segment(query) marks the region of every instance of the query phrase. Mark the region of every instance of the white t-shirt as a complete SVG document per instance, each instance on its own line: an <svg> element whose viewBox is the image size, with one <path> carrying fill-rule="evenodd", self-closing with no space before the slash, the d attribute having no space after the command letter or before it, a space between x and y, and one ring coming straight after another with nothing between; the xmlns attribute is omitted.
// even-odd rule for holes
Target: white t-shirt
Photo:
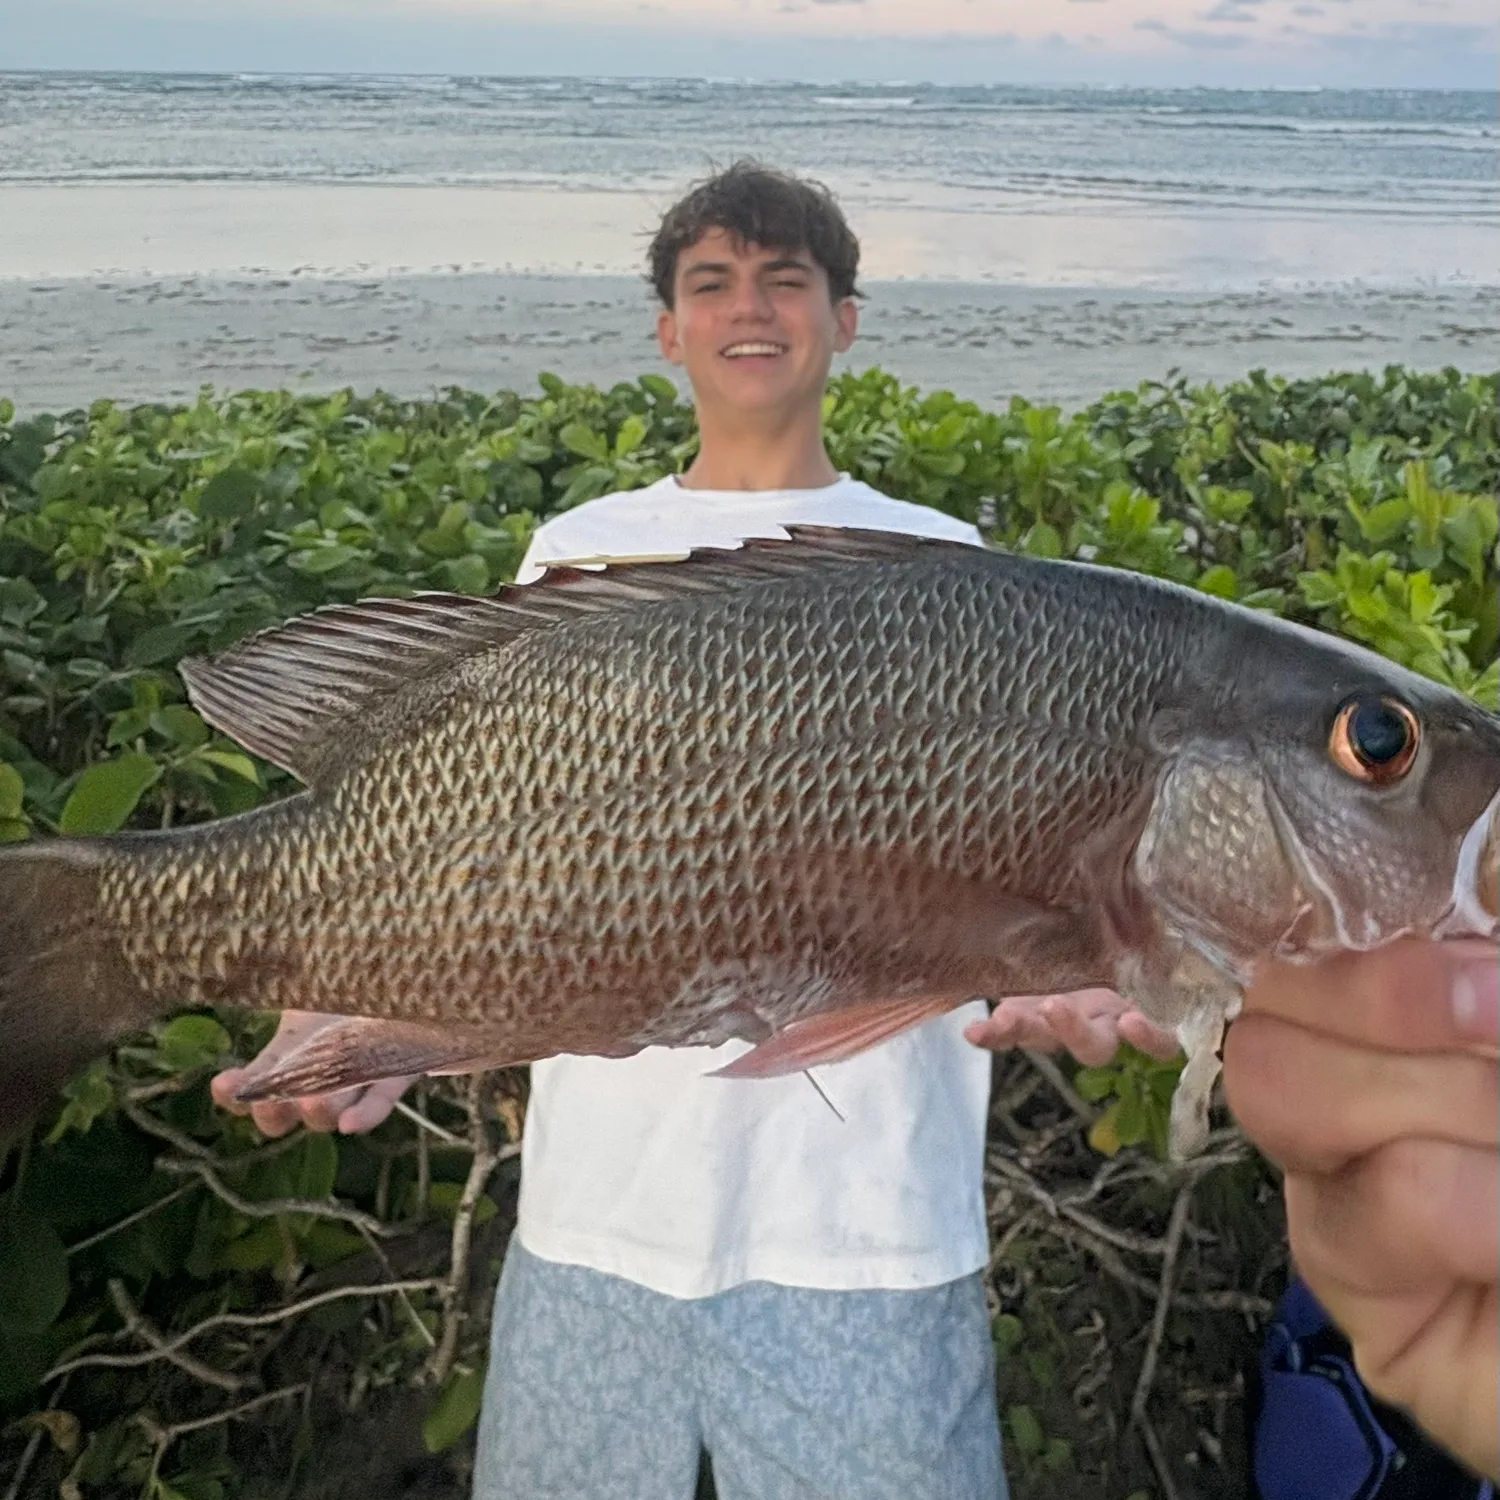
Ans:
<svg viewBox="0 0 1500 1500"><path fill-rule="evenodd" d="M708 1295L750 1280L828 1289L914 1288L950 1282L985 1265L988 1245L981 1177L992 1058L960 1035L964 1025L988 1012L978 1000L837 1064L818 1066L813 1074L842 1120L804 1074L744 1081L705 1076L749 1047L650 1048L628 1059L564 1056L532 1064L517 1232L527 1250L545 1259L596 1268L678 1298ZM943 536L982 545L975 528L933 509L889 498L843 475L824 489L760 492L687 490L670 477L642 490L611 494L561 514L538 528L518 578L530 582L544 560L670 553L698 546L732 546L749 536L784 536L780 522L847 525Z"/></svg>

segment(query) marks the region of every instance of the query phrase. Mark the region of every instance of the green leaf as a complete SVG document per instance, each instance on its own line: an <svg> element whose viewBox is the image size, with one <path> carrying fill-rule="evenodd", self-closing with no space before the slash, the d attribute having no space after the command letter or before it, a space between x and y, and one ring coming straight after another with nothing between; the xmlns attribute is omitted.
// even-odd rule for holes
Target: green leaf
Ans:
<svg viewBox="0 0 1500 1500"><path fill-rule="evenodd" d="M1239 590L1239 580L1233 569L1225 565L1217 565L1206 570L1196 581L1196 587L1202 592L1231 601L1237 598Z"/></svg>
<svg viewBox="0 0 1500 1500"><path fill-rule="evenodd" d="M463 1191L463 1184L445 1181L436 1181L431 1184L428 1201L431 1208L451 1220L455 1217ZM481 1195L475 1206L474 1223L476 1227L487 1222L498 1212L497 1204L487 1195Z"/></svg>
<svg viewBox="0 0 1500 1500"><path fill-rule="evenodd" d="M212 1264L215 1269L235 1271L262 1271L276 1265L285 1252L286 1244L282 1231L275 1219L257 1219L248 1231L220 1249Z"/></svg>
<svg viewBox="0 0 1500 1500"><path fill-rule="evenodd" d="M20 773L14 766L7 763L0 763L0 818L19 819L24 817L23 802L25 787Z"/></svg>
<svg viewBox="0 0 1500 1500"><path fill-rule="evenodd" d="M150 725L163 737L184 748L193 748L205 744L209 735L208 727L195 711L183 705L168 705L151 714Z"/></svg>
<svg viewBox="0 0 1500 1500"><path fill-rule="evenodd" d="M1116 1133L1121 1144L1127 1146L1139 1144L1146 1139L1149 1128L1146 1106L1138 1087L1133 1087L1120 1095L1115 1122Z"/></svg>
<svg viewBox="0 0 1500 1500"><path fill-rule="evenodd" d="M605 463L609 457L609 449L604 436L581 422L570 422L563 427L558 434L559 441L570 451L582 457Z"/></svg>
<svg viewBox="0 0 1500 1500"><path fill-rule="evenodd" d="M65 1248L52 1225L15 1207L0 1213L0 1331L10 1335L38 1334L50 1326L62 1312L69 1295L69 1274Z"/></svg>
<svg viewBox="0 0 1500 1500"><path fill-rule="evenodd" d="M1024 1338L1024 1326L1019 1318L1011 1314L1000 1314L995 1319L992 1326L992 1335L997 1354L1003 1359L1011 1354L1022 1345Z"/></svg>
<svg viewBox="0 0 1500 1500"><path fill-rule="evenodd" d="M1015 1447L1024 1455L1033 1457L1043 1452L1046 1446L1046 1439L1040 1423L1030 1406L1025 1404L1016 1404L1009 1407L1007 1414L1007 1421Z"/></svg>
<svg viewBox="0 0 1500 1500"><path fill-rule="evenodd" d="M1087 1137L1091 1148L1103 1156L1112 1157L1118 1153L1123 1143L1117 1126L1121 1104L1117 1098L1100 1116L1090 1128Z"/></svg>
<svg viewBox="0 0 1500 1500"><path fill-rule="evenodd" d="M430 1453L440 1453L450 1448L467 1433L477 1420L481 1406L486 1369L482 1368L454 1374L423 1422L422 1433L424 1445Z"/></svg>
<svg viewBox="0 0 1500 1500"><path fill-rule="evenodd" d="M1019 544L1019 550L1034 556L1050 559L1062 558L1064 550L1062 537L1057 528L1046 522L1035 522L1023 535Z"/></svg>
<svg viewBox="0 0 1500 1500"><path fill-rule="evenodd" d="M257 786L261 784L259 772L253 760L242 752L211 749L203 749L198 752L197 758L229 772Z"/></svg>
<svg viewBox="0 0 1500 1500"><path fill-rule="evenodd" d="M664 404L672 404L678 401L679 393L674 383L667 377L654 373L649 373L639 376L639 385L658 402Z"/></svg>
<svg viewBox="0 0 1500 1500"><path fill-rule="evenodd" d="M335 543L294 551L287 558L288 566L301 573L318 576L332 572L358 558L359 552L349 545Z"/></svg>
<svg viewBox="0 0 1500 1500"><path fill-rule="evenodd" d="M45 1141L49 1145L54 1145L70 1132L87 1133L95 1121L115 1106L115 1091L111 1081L107 1059L100 1058L66 1084L62 1091L66 1101Z"/></svg>
<svg viewBox="0 0 1500 1500"><path fill-rule="evenodd" d="M481 596L488 591L490 584L489 567L482 557L470 553L441 563L438 570L442 576L444 587L454 592Z"/></svg>
<svg viewBox="0 0 1500 1500"><path fill-rule="evenodd" d="M188 1014L176 1017L157 1032L157 1049L165 1065L173 1072L184 1072L216 1063L232 1052L232 1043L223 1026L210 1015Z"/></svg>
<svg viewBox="0 0 1500 1500"><path fill-rule="evenodd" d="M1119 1074L1115 1067L1081 1067L1073 1079L1074 1087L1082 1098L1090 1102L1100 1101L1114 1092Z"/></svg>
<svg viewBox="0 0 1500 1500"><path fill-rule="evenodd" d="M338 1170L338 1147L330 1135L320 1132L308 1132L289 1162L291 1174L289 1195L306 1199L323 1200L332 1193Z"/></svg>
<svg viewBox="0 0 1500 1500"><path fill-rule="evenodd" d="M1059 1473L1071 1468L1073 1464L1073 1453L1071 1444L1065 1439L1055 1437L1048 1440L1040 1460L1042 1468L1048 1472Z"/></svg>
<svg viewBox="0 0 1500 1500"><path fill-rule="evenodd" d="M229 467L213 477L199 494L198 511L205 519L219 521L232 521L249 514L254 508L259 495L260 483L256 476L241 468Z"/></svg>
<svg viewBox="0 0 1500 1500"><path fill-rule="evenodd" d="M615 457L620 458L628 457L640 448L648 433L647 423L640 415L632 413L621 425L617 433L614 447Z"/></svg>
<svg viewBox="0 0 1500 1500"><path fill-rule="evenodd" d="M114 760L93 764L82 773L63 808L58 825L60 832L71 835L111 833L120 829L131 816L143 795L161 776L161 768L150 756L130 752Z"/></svg>
<svg viewBox="0 0 1500 1500"><path fill-rule="evenodd" d="M167 660L175 660L182 656L197 632L193 626L174 624L145 629L125 646L123 657L125 665L131 667L151 666Z"/></svg>

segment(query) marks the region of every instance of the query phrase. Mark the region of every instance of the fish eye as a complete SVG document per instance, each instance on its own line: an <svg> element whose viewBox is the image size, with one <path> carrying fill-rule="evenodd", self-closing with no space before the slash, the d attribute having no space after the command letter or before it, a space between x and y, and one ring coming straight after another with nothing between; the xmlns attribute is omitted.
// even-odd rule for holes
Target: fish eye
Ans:
<svg viewBox="0 0 1500 1500"><path fill-rule="evenodd" d="M1420 723L1407 705L1389 697L1361 697L1344 704L1335 719L1328 746L1333 760L1344 772L1367 784L1382 786L1392 784L1407 774L1415 760L1421 740Z"/></svg>

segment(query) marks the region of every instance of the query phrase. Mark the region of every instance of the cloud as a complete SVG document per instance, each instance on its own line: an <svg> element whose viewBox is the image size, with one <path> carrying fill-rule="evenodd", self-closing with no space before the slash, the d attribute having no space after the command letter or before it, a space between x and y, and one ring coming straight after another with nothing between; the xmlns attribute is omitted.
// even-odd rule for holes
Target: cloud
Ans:
<svg viewBox="0 0 1500 1500"><path fill-rule="evenodd" d="M1054 28L1072 41L1067 48L1037 34L1001 36L951 25L960 14L991 24L1000 5L940 0L900 9L900 32L876 24L886 7L853 0L751 0L751 14L729 0L664 0L666 13L638 11L632 0L391 0L223 0L209 8L194 0L130 0L128 22L116 0L0 0L1 67L228 72L397 72L795 78L824 82L849 79L1169 86L1469 87L1493 92L1498 53L1493 0L1452 0L1449 12L1420 9L1410 0L1231 0L1229 8L1254 14L1264 26L1190 19L1226 0L1179 0L1140 7L1080 0L1054 5L1036 32ZM1319 33L1282 33L1273 24L1321 10ZM1368 18L1368 33L1353 32L1350 21ZM1436 26L1440 20L1478 24Z"/></svg>
<svg viewBox="0 0 1500 1500"><path fill-rule="evenodd" d="M1388 23L1377 31L1371 31L1363 21L1355 21L1346 32L1323 33L1319 39L1327 48L1338 51L1361 53L1449 53L1481 56L1492 54L1496 40L1496 28L1477 25L1399 22Z"/></svg>
<svg viewBox="0 0 1500 1500"><path fill-rule="evenodd" d="M1315 17L1327 14L1320 5L1306 4L1293 5L1292 14L1303 17Z"/></svg>
<svg viewBox="0 0 1500 1500"><path fill-rule="evenodd" d="M1220 32L1209 32L1171 27L1159 19L1149 18L1134 22L1134 29L1158 34L1187 49L1195 51L1223 51L1236 50L1247 45L1248 39L1245 35Z"/></svg>
<svg viewBox="0 0 1500 1500"><path fill-rule="evenodd" d="M1252 12L1244 8L1245 0L1218 0L1217 4L1207 12L1199 13L1198 19L1212 23L1225 22L1253 24L1257 18Z"/></svg>

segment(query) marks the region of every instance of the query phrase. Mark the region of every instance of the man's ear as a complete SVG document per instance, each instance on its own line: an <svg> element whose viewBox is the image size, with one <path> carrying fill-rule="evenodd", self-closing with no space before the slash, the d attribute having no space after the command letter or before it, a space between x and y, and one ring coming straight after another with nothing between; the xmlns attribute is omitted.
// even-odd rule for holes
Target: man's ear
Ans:
<svg viewBox="0 0 1500 1500"><path fill-rule="evenodd" d="M682 365L683 355L674 310L664 307L658 314L656 329L659 346L663 357L673 364Z"/></svg>
<svg viewBox="0 0 1500 1500"><path fill-rule="evenodd" d="M853 297L846 297L836 304L835 311L836 331L834 341L834 351L840 353L846 352L852 345L856 337L858 326L858 305Z"/></svg>

